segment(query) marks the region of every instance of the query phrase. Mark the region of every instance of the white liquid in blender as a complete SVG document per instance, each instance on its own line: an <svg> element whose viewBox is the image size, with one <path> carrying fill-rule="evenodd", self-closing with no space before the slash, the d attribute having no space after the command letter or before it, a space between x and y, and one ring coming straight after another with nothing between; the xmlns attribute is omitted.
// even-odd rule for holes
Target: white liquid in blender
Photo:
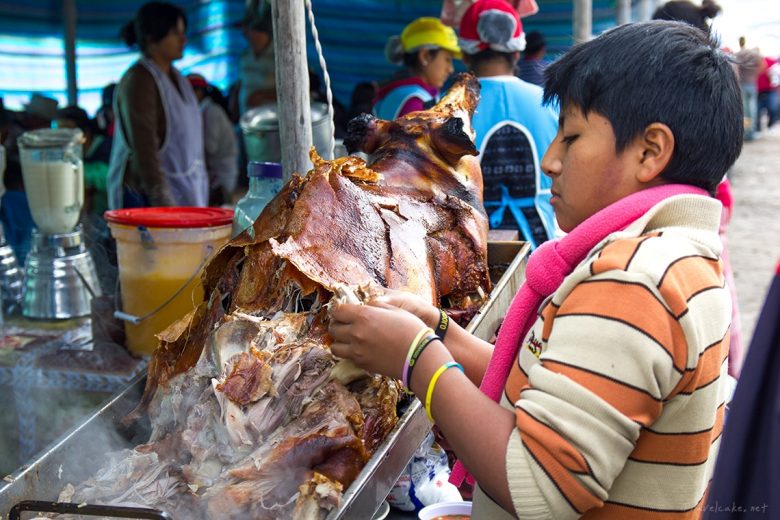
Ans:
<svg viewBox="0 0 780 520"><path fill-rule="evenodd" d="M79 161L76 167L71 162L57 161L23 161L22 167L25 189L33 219L39 230L45 234L60 234L72 231L78 222L81 209L84 201L83 164Z"/></svg>

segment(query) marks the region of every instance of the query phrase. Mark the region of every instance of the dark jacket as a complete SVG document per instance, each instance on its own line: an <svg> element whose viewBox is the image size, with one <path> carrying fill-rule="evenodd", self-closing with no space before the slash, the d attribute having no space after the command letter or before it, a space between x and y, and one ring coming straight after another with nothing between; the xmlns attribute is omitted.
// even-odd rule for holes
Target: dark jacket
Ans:
<svg viewBox="0 0 780 520"><path fill-rule="evenodd" d="M707 503L703 512L703 519L720 520L742 518L780 519L780 318L780 263L778 268L764 304L740 377L734 396L728 411L722 440Z"/></svg>

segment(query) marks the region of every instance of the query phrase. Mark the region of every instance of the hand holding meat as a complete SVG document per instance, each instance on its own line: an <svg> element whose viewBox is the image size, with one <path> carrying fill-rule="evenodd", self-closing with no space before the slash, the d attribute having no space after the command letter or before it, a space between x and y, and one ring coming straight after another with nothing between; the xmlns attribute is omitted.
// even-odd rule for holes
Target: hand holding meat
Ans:
<svg viewBox="0 0 780 520"><path fill-rule="evenodd" d="M439 309L426 300L415 294L405 291L400 290L384 289L383 294L377 297L375 301L385 304L393 306L407 311L421 319L429 328L435 328L438 322L440 315Z"/></svg>
<svg viewBox="0 0 780 520"><path fill-rule="evenodd" d="M386 375L398 379L403 377L402 371L409 346L420 330L430 327L417 317L403 309L375 301L367 305L339 304L330 309L330 322L328 330L334 341L330 350L335 356L352 360L355 364L369 372Z"/></svg>

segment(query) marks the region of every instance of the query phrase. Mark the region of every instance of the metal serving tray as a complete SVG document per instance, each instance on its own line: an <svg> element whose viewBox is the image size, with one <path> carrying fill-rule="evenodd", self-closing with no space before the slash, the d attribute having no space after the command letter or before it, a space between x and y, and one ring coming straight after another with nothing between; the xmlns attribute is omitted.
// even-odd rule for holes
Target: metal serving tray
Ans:
<svg viewBox="0 0 780 520"><path fill-rule="evenodd" d="M329 514L325 520L367 520L377 511L432 426L420 401L415 399L352 484L344 493L341 506ZM524 242L488 242L488 258L491 266L498 264L507 265L506 271L495 284L488 300L465 329L485 341L490 340L500 324L512 300L525 278L525 266L531 245Z"/></svg>
<svg viewBox="0 0 780 520"><path fill-rule="evenodd" d="M25 500L55 500L66 483L77 483L89 478L102 464L108 446L115 450L132 447L146 441L149 432L137 431L131 440L119 432L120 420L135 407L144 389L145 372L133 379L126 389L117 394L84 421L70 430L41 452L35 459L0 482L0 514L4 520L15 504ZM420 401L414 400L401 417L398 423L344 494L341 506L328 515L327 520L366 520L377 510L387 495L431 427ZM482 339L489 340L496 330L525 276L525 265L530 248L526 242L488 242L488 258L491 265L503 264L508 267L495 285L488 300L466 329ZM80 464L73 463L76 453Z"/></svg>

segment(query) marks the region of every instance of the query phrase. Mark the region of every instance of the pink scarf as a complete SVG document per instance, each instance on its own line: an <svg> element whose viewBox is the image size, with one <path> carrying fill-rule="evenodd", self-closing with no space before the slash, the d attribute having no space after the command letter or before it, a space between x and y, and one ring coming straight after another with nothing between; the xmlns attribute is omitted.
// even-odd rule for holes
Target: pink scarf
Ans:
<svg viewBox="0 0 780 520"><path fill-rule="evenodd" d="M538 309L544 299L555 291L563 281L594 247L610 234L624 229L642 216L655 205L672 196L684 194L708 195L705 190L690 185L668 184L639 191L624 198L599 211L584 221L565 237L543 243L528 259L525 273L526 279L511 303L501 327L490 362L479 389L498 403L512 366L517 357L522 341L537 318ZM452 472L450 482L460 487L465 477L472 485L475 481L458 460Z"/></svg>

